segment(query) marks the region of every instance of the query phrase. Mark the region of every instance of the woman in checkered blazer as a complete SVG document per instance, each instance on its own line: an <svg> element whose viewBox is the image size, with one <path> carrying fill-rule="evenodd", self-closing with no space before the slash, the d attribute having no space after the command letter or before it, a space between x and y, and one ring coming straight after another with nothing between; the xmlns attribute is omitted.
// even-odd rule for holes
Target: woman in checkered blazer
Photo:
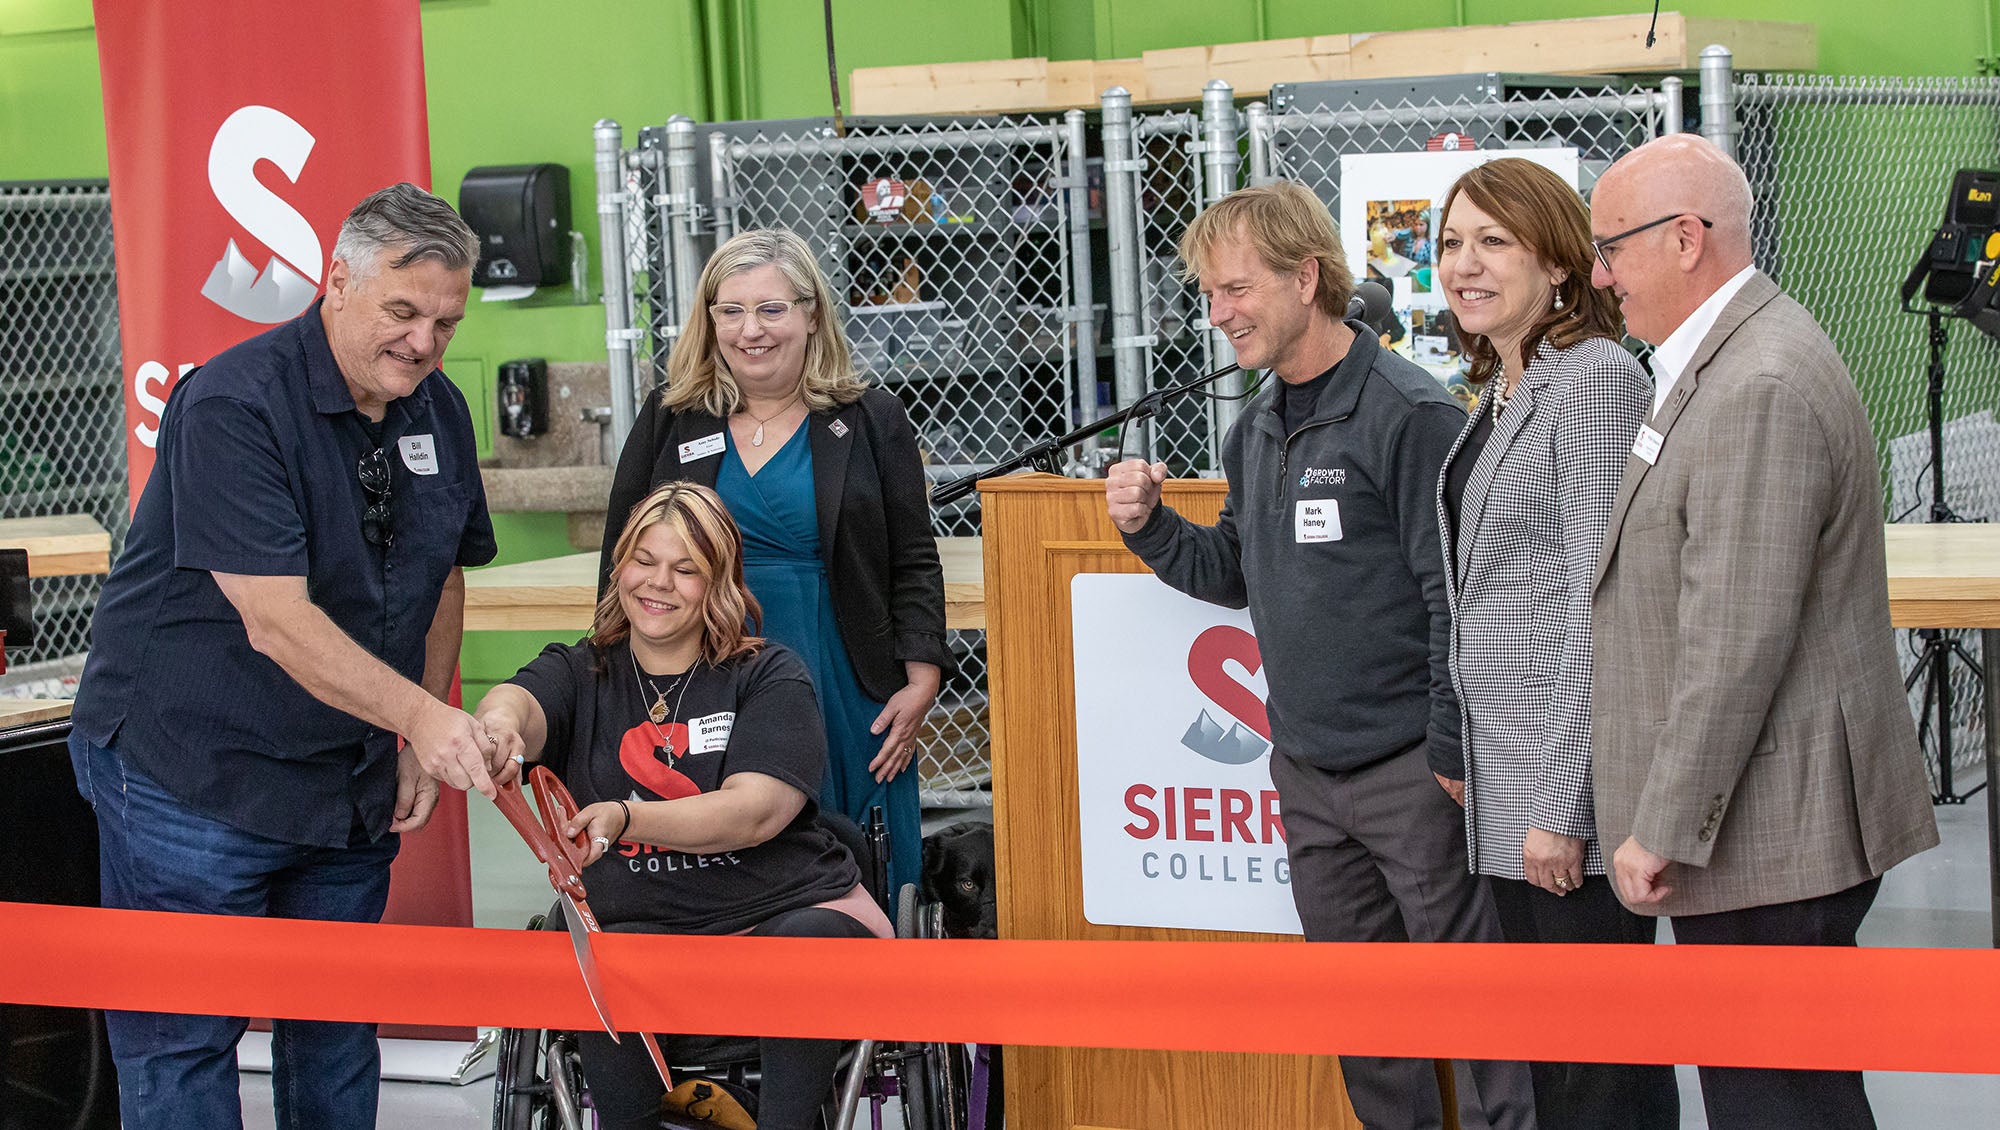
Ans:
<svg viewBox="0 0 2000 1130"><path fill-rule="evenodd" d="M1465 173L1448 192L1437 242L1437 271L1480 397L1441 472L1437 500L1453 619L1451 671L1462 708L1465 751L1464 803L1470 864L1488 882L1508 942L1651 942L1656 924L1622 908L1606 876L1592 805L1590 753L1590 584L1630 444L1651 405L1651 382L1618 342L1623 328L1616 297L1589 284L1594 252L1585 204L1559 176L1531 160L1501 157ZM1538 1122L1543 1130L1678 1127L1678 1101L1671 1067L1534 1063Z"/></svg>

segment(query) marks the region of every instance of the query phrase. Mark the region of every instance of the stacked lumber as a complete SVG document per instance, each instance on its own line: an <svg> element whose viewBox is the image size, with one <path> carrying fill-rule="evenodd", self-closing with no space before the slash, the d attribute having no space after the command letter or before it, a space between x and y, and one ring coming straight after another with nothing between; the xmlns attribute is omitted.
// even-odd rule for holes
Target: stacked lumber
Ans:
<svg viewBox="0 0 2000 1130"><path fill-rule="evenodd" d="M854 114L1006 113L1095 106L1104 89L1123 85L1138 103L1198 103L1205 83L1218 78L1229 83L1240 98L1266 95L1273 84L1469 73L1600 74L1672 73L1696 70L1701 49L1716 42L1731 48L1737 70L1813 70L1818 64L1816 27L1811 24L1711 18L1661 12L1652 48L1645 45L1651 15L1639 14L1388 32L1327 35L1147 51L1137 58L1053 62L1040 58L854 69L850 77Z"/></svg>

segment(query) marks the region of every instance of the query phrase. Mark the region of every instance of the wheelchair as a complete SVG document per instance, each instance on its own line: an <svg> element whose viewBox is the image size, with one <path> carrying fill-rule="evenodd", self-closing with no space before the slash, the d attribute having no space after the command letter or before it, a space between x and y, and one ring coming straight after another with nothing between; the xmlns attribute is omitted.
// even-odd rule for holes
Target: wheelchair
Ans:
<svg viewBox="0 0 2000 1130"><path fill-rule="evenodd" d="M870 1130L892 1130L886 1105L894 1097L901 1117L899 1130L967 1130L971 1063L966 1045L860 1041L844 1053L834 1089L821 1105L821 1130L849 1130L863 1102L868 1103ZM493 1130L592 1130L595 1125L575 1035L569 1031L504 1029L498 1035L494 1082ZM681 1037L662 1041L677 1085L692 1079L698 1095L704 1084L730 1096L754 1117L759 1059L756 1038ZM843 818L823 813L821 817L861 864L864 883L872 892L881 890L885 856L879 822L872 820L868 835ZM897 938L941 938L941 908L920 904L916 885L906 883L898 893L894 917ZM731 1125L662 1112L661 1130L694 1130ZM543 929L545 916L535 915L528 928Z"/></svg>

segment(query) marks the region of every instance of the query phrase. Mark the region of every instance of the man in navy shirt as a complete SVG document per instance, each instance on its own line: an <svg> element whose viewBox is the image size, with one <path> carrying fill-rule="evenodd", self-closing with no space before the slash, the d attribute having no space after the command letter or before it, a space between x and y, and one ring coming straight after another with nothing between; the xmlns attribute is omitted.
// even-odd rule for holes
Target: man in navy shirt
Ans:
<svg viewBox="0 0 2000 1130"><path fill-rule="evenodd" d="M227 350L177 383L163 414L157 461L95 615L92 646L75 705L70 751L81 790L97 810L105 907L365 922L381 919L399 834L425 825L443 782L488 793L499 749L476 720L445 703L462 637L463 569L495 556L467 404L437 365L465 309L478 240L446 202L406 183L365 198L342 224L322 299L303 315ZM235 1047L247 1023L240 1018L114 1012L107 1015L126 1129L241 1127ZM373 1025L279 1020L272 1031L277 1126L373 1127L380 1060Z"/></svg>

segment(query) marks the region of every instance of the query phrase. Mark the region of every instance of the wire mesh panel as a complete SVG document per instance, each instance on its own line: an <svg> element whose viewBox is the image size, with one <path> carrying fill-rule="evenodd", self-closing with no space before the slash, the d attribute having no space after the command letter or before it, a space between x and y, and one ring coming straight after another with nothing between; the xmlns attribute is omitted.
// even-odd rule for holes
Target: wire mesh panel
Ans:
<svg viewBox="0 0 2000 1130"><path fill-rule="evenodd" d="M127 526L127 475L113 244L108 189L103 182L0 183L0 518L88 513L111 531L115 556ZM37 693L51 693L44 680L78 672L101 579L93 576L38 578L31 582L38 635L36 647L16 656L6 683L33 682Z"/></svg>
<svg viewBox="0 0 2000 1130"><path fill-rule="evenodd" d="M1421 151L1429 138L1446 133L1468 134L1481 149L1566 147L1578 150L1585 194L1612 160L1660 133L1664 107L1659 93L1644 87L1565 93L1538 88L1504 90L1498 99L1469 96L1372 102L1357 106L1288 106L1262 120L1267 124L1252 136L1252 146L1267 145L1269 167L1275 176L1298 180L1313 188L1337 217L1340 213L1340 157L1350 154Z"/></svg>
<svg viewBox="0 0 2000 1130"><path fill-rule="evenodd" d="M933 481L985 469L1031 443L1057 436L1075 424L1082 406L1073 376L1079 350L1095 350L1098 335L1073 250L1070 220L1082 163L1062 125L1029 120L941 119L854 124L839 138L820 120L700 126L683 142L685 182L664 177L675 152L671 126L646 130L626 161L636 319L648 331L641 376L659 382L680 320L677 280L685 287L717 240L750 228L787 226L808 240L842 304L838 313L853 345L858 369L905 402ZM954 630L949 642L959 668L944 687L918 755L926 804L990 803L984 633ZM969 536L980 532L976 500L935 515L938 536Z"/></svg>
<svg viewBox="0 0 2000 1130"><path fill-rule="evenodd" d="M1218 365L1197 285L1182 279L1183 262L1178 251L1178 238L1204 207L1204 169L1199 117L1177 112L1134 116L1132 135L1137 169L1137 291L1139 306L1138 340L1144 343L1142 369L1148 391L1166 387L1211 371ZM1194 394L1165 405L1155 419L1153 457L1167 464L1169 475L1186 476L1220 472L1221 429L1217 427L1213 400Z"/></svg>
<svg viewBox="0 0 2000 1130"><path fill-rule="evenodd" d="M2000 168L2000 82L1993 79L1834 78L1825 76L1743 76L1733 89L1739 124L1738 154L1754 189L1753 232L1759 265L1817 317L1853 373L1875 428L1891 520L1928 521L1932 500L1928 397L1930 351L1926 318L1900 310L1899 286L1926 249L1944 214L1951 178L1959 167ZM1993 415L2000 398L2000 344L1968 323L1946 318L1942 410L1946 505L1963 521L2000 521L2000 427ZM1965 653L1953 661L1953 767L1966 770L1983 760L1984 728L1978 676L1979 632L1945 632ZM1938 777L1935 708L1925 710L1926 681L1916 680L1911 705L1925 721L1929 768ZM1923 640L1905 631L1905 670L1913 669Z"/></svg>
<svg viewBox="0 0 2000 1130"><path fill-rule="evenodd" d="M1545 79L1514 87L1501 75L1413 81L1395 86L1407 96L1340 105L1307 104L1316 87L1306 84L1267 114L1252 114L1251 140L1253 177L1290 178L1312 187L1337 218L1342 214L1341 158L1346 155L1424 151L1429 140L1449 133L1468 137L1481 150L1565 148L1577 151L1580 190L1587 198L1599 175L1621 156L1679 120L1679 80L1667 79L1662 91L1644 87L1552 88ZM1407 328L1412 345L1435 332L1418 326L1414 310L1409 325L1390 328L1399 337ZM1648 350L1639 342L1626 342L1643 358Z"/></svg>

